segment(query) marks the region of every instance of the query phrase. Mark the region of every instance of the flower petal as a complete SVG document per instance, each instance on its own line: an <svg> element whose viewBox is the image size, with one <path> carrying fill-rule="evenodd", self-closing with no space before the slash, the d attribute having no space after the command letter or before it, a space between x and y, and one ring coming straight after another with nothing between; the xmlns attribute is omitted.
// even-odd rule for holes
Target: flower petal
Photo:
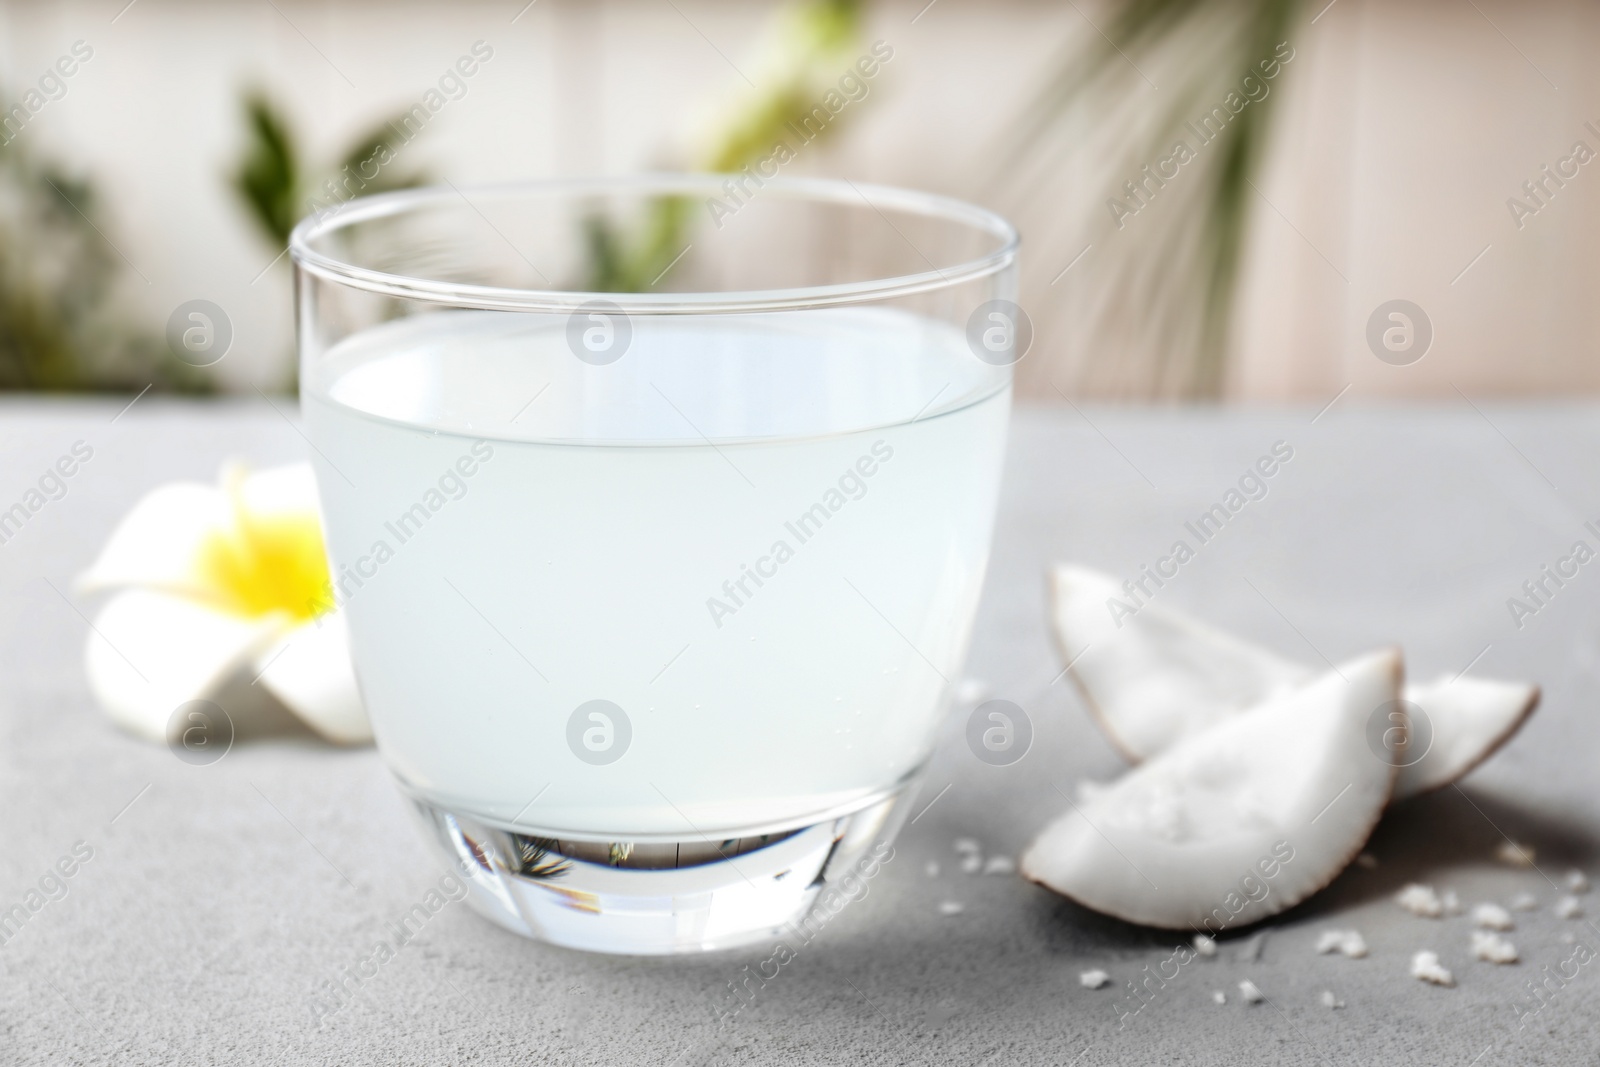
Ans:
<svg viewBox="0 0 1600 1067"><path fill-rule="evenodd" d="M363 744L372 741L372 732L360 695L352 665L347 626L342 612L332 612L293 629L258 656L256 669L260 672L260 680L279 700L326 739L343 744Z"/></svg>
<svg viewBox="0 0 1600 1067"><path fill-rule="evenodd" d="M208 586L208 598L219 608L254 617L281 611L293 616L297 622L308 621L329 608L330 586L325 544L315 498L315 483L309 466L302 464L247 476L241 466L224 470L225 489L232 508L231 526L202 544L198 565Z"/></svg>
<svg viewBox="0 0 1600 1067"><path fill-rule="evenodd" d="M283 611L304 621L322 611L327 597L328 573L314 478L310 464L301 463L250 473L238 463L223 467L220 489L192 483L175 483L157 488L140 500L115 531L95 563L77 582L83 592L128 587L156 589L204 601L216 608L253 618Z"/></svg>
<svg viewBox="0 0 1600 1067"><path fill-rule="evenodd" d="M281 614L251 620L219 611L188 598L144 590L128 590L113 597L97 616L87 642L85 663L90 689L111 718L124 728L149 740L166 741L169 720L180 705L209 695L288 625Z"/></svg>
<svg viewBox="0 0 1600 1067"><path fill-rule="evenodd" d="M190 482L166 483L146 494L119 523L95 562L75 583L82 592L137 586L206 597L209 589L199 565L205 540L232 526L232 514L226 494L216 487Z"/></svg>
<svg viewBox="0 0 1600 1067"><path fill-rule="evenodd" d="M243 479L240 489L241 502L253 514L264 516L285 513L319 511L319 501L313 468L310 463L297 463L253 472Z"/></svg>

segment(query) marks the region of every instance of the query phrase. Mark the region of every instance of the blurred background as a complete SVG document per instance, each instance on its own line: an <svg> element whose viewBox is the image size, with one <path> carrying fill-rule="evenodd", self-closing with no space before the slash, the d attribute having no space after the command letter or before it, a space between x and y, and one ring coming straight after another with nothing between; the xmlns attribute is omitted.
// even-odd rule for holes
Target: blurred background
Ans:
<svg viewBox="0 0 1600 1067"><path fill-rule="evenodd" d="M779 141L793 149L782 171L911 186L974 200L1010 215L1025 234L1023 306L1037 332L1018 379L1026 399L1289 401L1321 405L1337 395L1448 399L1584 393L1600 385L1595 349L1599 261L1588 239L1600 201L1600 106L1595 108L1600 7L1574 2L1189 1L877 0L771 3L700 0L458 0L454 3L5 0L0 18L0 387L8 390L233 393L293 388L291 273L283 242L295 220L360 193L446 179L459 185L532 177L657 169L735 170L770 159ZM166 335L175 309L197 299L220 306L234 334L225 359L201 368L175 358ZM1376 359L1368 322L1394 299L1420 309L1423 359ZM635 261L597 263L596 276L615 289L654 265L644 240Z"/></svg>

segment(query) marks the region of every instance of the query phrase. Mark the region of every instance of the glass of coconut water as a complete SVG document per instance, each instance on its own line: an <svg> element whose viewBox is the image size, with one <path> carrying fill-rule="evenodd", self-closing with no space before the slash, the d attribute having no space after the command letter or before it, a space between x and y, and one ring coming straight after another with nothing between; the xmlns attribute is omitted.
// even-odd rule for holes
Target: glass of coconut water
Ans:
<svg viewBox="0 0 1600 1067"><path fill-rule="evenodd" d="M1006 221L974 206L919 193L840 182L744 176L645 177L413 191L353 201L302 224L293 237L303 413L319 482L338 607L380 751L431 838L468 877L474 907L515 932L582 949L667 954L733 946L780 934L877 871L931 749L965 653L989 548L1015 361L1030 339L1015 305L1017 235Z"/></svg>

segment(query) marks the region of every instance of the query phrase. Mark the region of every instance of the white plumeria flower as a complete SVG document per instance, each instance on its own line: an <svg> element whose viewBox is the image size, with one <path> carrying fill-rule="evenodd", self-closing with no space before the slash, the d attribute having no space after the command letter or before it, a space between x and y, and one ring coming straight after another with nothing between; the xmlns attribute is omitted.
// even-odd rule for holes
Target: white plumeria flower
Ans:
<svg viewBox="0 0 1600 1067"><path fill-rule="evenodd" d="M231 679L246 671L325 739L344 744L367 743L372 737L351 666L348 633L343 614L333 610L313 472L307 463L249 473L237 466L224 469L221 488L187 481L164 485L148 493L120 523L92 567L77 580L80 592L116 591L93 624L86 649L86 671L93 694L118 725L151 740L167 740L169 720L182 704L212 697Z"/></svg>

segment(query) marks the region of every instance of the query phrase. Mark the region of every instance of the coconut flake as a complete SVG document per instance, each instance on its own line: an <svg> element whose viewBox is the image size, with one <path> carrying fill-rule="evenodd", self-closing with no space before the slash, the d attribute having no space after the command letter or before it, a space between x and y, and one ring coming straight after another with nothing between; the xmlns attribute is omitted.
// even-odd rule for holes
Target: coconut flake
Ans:
<svg viewBox="0 0 1600 1067"><path fill-rule="evenodd" d="M1329 930L1321 933L1316 943L1316 951L1320 954L1338 953L1353 959L1364 958L1368 953L1368 947L1360 933L1354 930Z"/></svg>
<svg viewBox="0 0 1600 1067"><path fill-rule="evenodd" d="M941 916L950 917L961 914L965 909L962 903L955 901L944 901L939 904L938 909Z"/></svg>
<svg viewBox="0 0 1600 1067"><path fill-rule="evenodd" d="M1509 912L1498 904L1490 903L1480 903L1473 909L1472 918L1476 925L1488 930L1499 931L1511 931L1515 925Z"/></svg>
<svg viewBox="0 0 1600 1067"><path fill-rule="evenodd" d="M1211 998L1214 1004L1219 1005L1226 1005L1226 994L1221 990L1212 991Z"/></svg>
<svg viewBox="0 0 1600 1067"><path fill-rule="evenodd" d="M1345 1007L1345 1003L1342 999L1338 999L1332 991L1325 990L1321 994L1320 1001L1323 1006L1331 1010L1341 1009Z"/></svg>
<svg viewBox="0 0 1600 1067"><path fill-rule="evenodd" d="M1404 887L1396 896L1396 902L1404 909L1419 917L1438 918L1444 914L1444 906L1438 895L1431 886L1417 883L1411 883Z"/></svg>
<svg viewBox="0 0 1600 1067"><path fill-rule="evenodd" d="M1204 934L1195 934L1192 940L1193 947L1197 955L1208 958L1216 956L1218 948L1214 939Z"/></svg>
<svg viewBox="0 0 1600 1067"><path fill-rule="evenodd" d="M1241 997L1246 1004L1254 1005L1264 1002L1266 998L1259 988L1249 978L1239 982L1238 986Z"/></svg>
<svg viewBox="0 0 1600 1067"><path fill-rule="evenodd" d="M1453 916L1462 914L1464 908L1457 893L1451 889L1446 889L1440 896L1444 916Z"/></svg>
<svg viewBox="0 0 1600 1067"><path fill-rule="evenodd" d="M1574 868L1567 873L1564 880L1567 888L1572 894L1583 894L1588 892L1590 888L1590 883L1584 872Z"/></svg>
<svg viewBox="0 0 1600 1067"><path fill-rule="evenodd" d="M1449 970L1442 966L1436 953L1428 950L1418 951L1411 959L1410 974L1421 981L1441 986L1453 987L1455 983L1453 976Z"/></svg>
<svg viewBox="0 0 1600 1067"><path fill-rule="evenodd" d="M1505 840L1497 848L1494 855L1498 861L1507 865L1520 868L1530 868L1534 865L1536 852L1533 846Z"/></svg>
<svg viewBox="0 0 1600 1067"><path fill-rule="evenodd" d="M938 877L940 870L939 864L935 861L929 861L924 868L926 876L931 878Z"/></svg>
<svg viewBox="0 0 1600 1067"><path fill-rule="evenodd" d="M1580 900L1574 896L1565 896L1558 901L1553 910L1557 917L1563 919L1578 919L1584 915L1584 909Z"/></svg>
<svg viewBox="0 0 1600 1067"><path fill-rule="evenodd" d="M988 858L984 863L982 873L986 875L1007 875L1015 872L1015 862L1008 856L995 855Z"/></svg>
<svg viewBox="0 0 1600 1067"><path fill-rule="evenodd" d="M1487 930L1474 930L1471 936L1472 954L1479 960L1496 964L1510 964L1518 961L1518 954L1516 948L1509 940L1494 932Z"/></svg>
<svg viewBox="0 0 1600 1067"><path fill-rule="evenodd" d="M1111 978L1106 971L1099 969L1093 969L1079 973L1079 982L1084 988L1095 990L1103 988L1110 984Z"/></svg>
<svg viewBox="0 0 1600 1067"><path fill-rule="evenodd" d="M982 852L980 843L972 838L965 837L956 839L952 844L953 851L962 857L958 866L962 872L968 874L975 874L981 871L983 864Z"/></svg>
<svg viewBox="0 0 1600 1067"><path fill-rule="evenodd" d="M1538 899L1530 892L1520 892L1513 896L1509 903L1510 910L1520 912L1530 912L1538 909Z"/></svg>

